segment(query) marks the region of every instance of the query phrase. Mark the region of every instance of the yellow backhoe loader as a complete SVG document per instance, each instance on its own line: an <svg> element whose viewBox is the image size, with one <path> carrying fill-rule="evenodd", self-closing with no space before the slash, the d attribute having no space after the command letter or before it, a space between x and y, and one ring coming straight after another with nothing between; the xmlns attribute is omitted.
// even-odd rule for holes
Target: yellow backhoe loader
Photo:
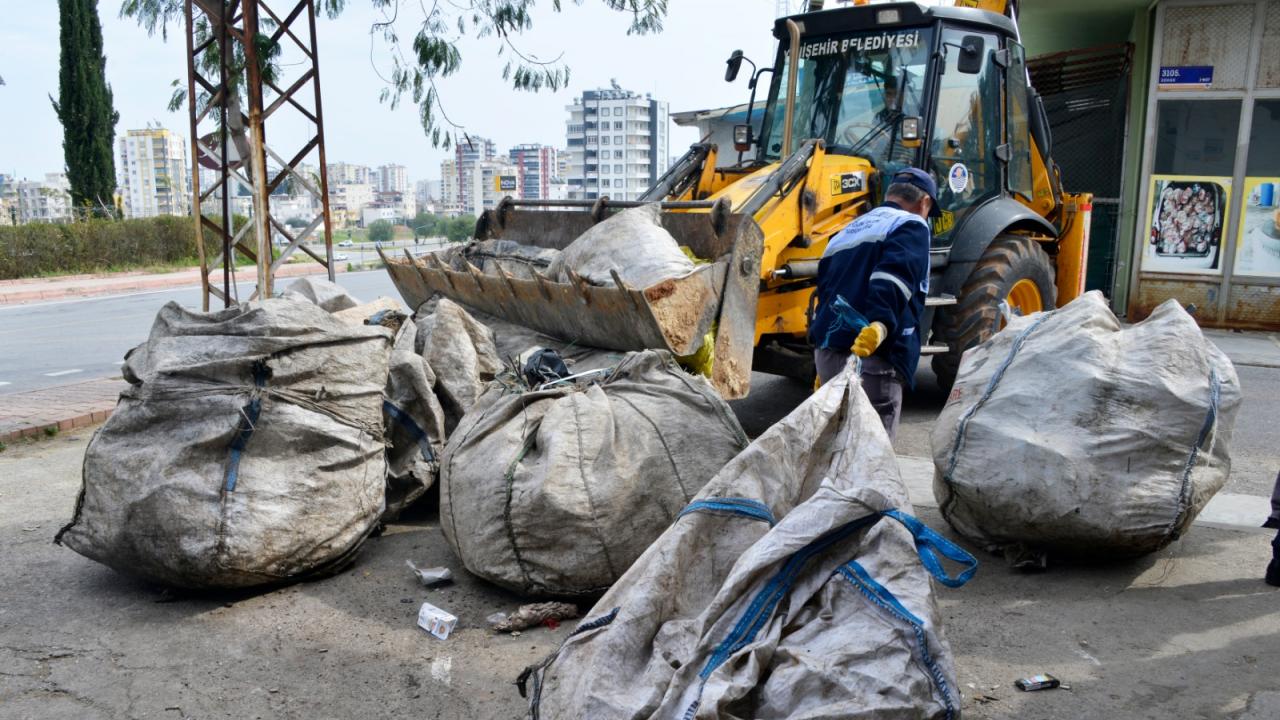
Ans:
<svg viewBox="0 0 1280 720"><path fill-rule="evenodd" d="M537 201L506 200L478 220L475 239L503 239L540 247L563 248L587 229L618 210L650 202L663 202L662 224L695 255L709 261L692 274L647 288L592 285L573 276L566 282L447 265L434 256L390 260L387 270L410 305L439 292L471 307L580 344L618 349L665 348L685 357L712 343L709 376L726 398L746 396L752 370L811 379L814 370L806 333L818 261L829 238L881 200L887 178L903 166L923 167L937 178L943 215L934 222L929 295L923 326L932 329L924 348L944 389L954 378L962 352L990 337L1010 316L1061 306L1082 292L1092 195L1064 193L1052 158L1049 131L1041 103L1029 82L1013 10L991 0L959 0L960 7L930 7L908 2L821 9L775 21L776 62L750 74L752 109L758 83L770 76L764 113L734 128L734 152L699 142L636 201L611 201L586 184L587 200ZM744 57L736 50L727 62L726 80L735 80Z"/></svg>

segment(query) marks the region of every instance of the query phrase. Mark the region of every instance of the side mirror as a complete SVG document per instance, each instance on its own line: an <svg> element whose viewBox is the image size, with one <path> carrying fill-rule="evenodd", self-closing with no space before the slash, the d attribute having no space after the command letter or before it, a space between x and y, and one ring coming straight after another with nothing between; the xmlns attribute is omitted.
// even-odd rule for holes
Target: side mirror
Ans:
<svg viewBox="0 0 1280 720"><path fill-rule="evenodd" d="M984 38L977 35L967 35L962 38L960 50L960 56L957 63L957 68L960 73L967 74L978 74L982 69L984 53Z"/></svg>
<svg viewBox="0 0 1280 720"><path fill-rule="evenodd" d="M745 152L749 151L753 141L752 133L752 129L751 125L742 124L733 126L733 137L734 149L739 152Z"/></svg>
<svg viewBox="0 0 1280 720"><path fill-rule="evenodd" d="M726 63L725 82L733 82L736 78L743 60L743 53L740 49L733 51Z"/></svg>

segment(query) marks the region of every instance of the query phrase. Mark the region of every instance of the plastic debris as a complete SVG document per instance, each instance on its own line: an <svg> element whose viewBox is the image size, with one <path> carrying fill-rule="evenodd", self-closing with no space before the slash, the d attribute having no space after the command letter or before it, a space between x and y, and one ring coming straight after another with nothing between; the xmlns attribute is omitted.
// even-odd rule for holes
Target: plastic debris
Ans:
<svg viewBox="0 0 1280 720"><path fill-rule="evenodd" d="M424 602L419 611L418 618L418 625L436 637L442 640L447 639L455 627L457 622L456 616L429 603Z"/></svg>
<svg viewBox="0 0 1280 720"><path fill-rule="evenodd" d="M420 579L425 586L430 587L453 581L453 576L451 570L444 566L419 569L411 560L406 560L406 564Z"/></svg>
<svg viewBox="0 0 1280 720"><path fill-rule="evenodd" d="M510 615L502 613L496 613L488 617L492 629L498 632L511 632L521 630L551 621L575 618L579 616L579 610L575 604L563 602L546 602L523 605Z"/></svg>

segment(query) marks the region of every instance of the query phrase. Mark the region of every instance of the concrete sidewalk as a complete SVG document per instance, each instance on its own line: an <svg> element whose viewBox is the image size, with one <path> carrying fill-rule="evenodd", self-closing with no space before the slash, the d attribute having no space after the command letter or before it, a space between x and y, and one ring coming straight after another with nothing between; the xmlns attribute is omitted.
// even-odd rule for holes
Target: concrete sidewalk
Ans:
<svg viewBox="0 0 1280 720"><path fill-rule="evenodd" d="M200 268L196 267L168 273L149 273L137 271L9 280L0 280L0 305L48 301L77 297L97 296L200 285ZM277 270L276 278L284 278L325 273L321 264L309 262L284 265ZM240 280L253 280L255 269L247 265L237 273ZM337 263L337 273L345 272L346 263Z"/></svg>
<svg viewBox="0 0 1280 720"><path fill-rule="evenodd" d="M26 437L36 437L46 433L70 431L104 421L114 409L119 393L128 385L121 377L93 380L62 386L0 396L0 444Z"/></svg>

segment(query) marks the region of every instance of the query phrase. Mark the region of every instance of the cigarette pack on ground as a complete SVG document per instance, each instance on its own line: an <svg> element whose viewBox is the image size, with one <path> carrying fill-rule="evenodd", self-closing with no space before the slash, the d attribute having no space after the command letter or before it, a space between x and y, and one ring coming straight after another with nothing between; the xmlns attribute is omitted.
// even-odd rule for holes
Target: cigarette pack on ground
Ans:
<svg viewBox="0 0 1280 720"><path fill-rule="evenodd" d="M419 611L418 620L418 625L441 640L447 639L457 623L457 617L429 603L424 602Z"/></svg>

